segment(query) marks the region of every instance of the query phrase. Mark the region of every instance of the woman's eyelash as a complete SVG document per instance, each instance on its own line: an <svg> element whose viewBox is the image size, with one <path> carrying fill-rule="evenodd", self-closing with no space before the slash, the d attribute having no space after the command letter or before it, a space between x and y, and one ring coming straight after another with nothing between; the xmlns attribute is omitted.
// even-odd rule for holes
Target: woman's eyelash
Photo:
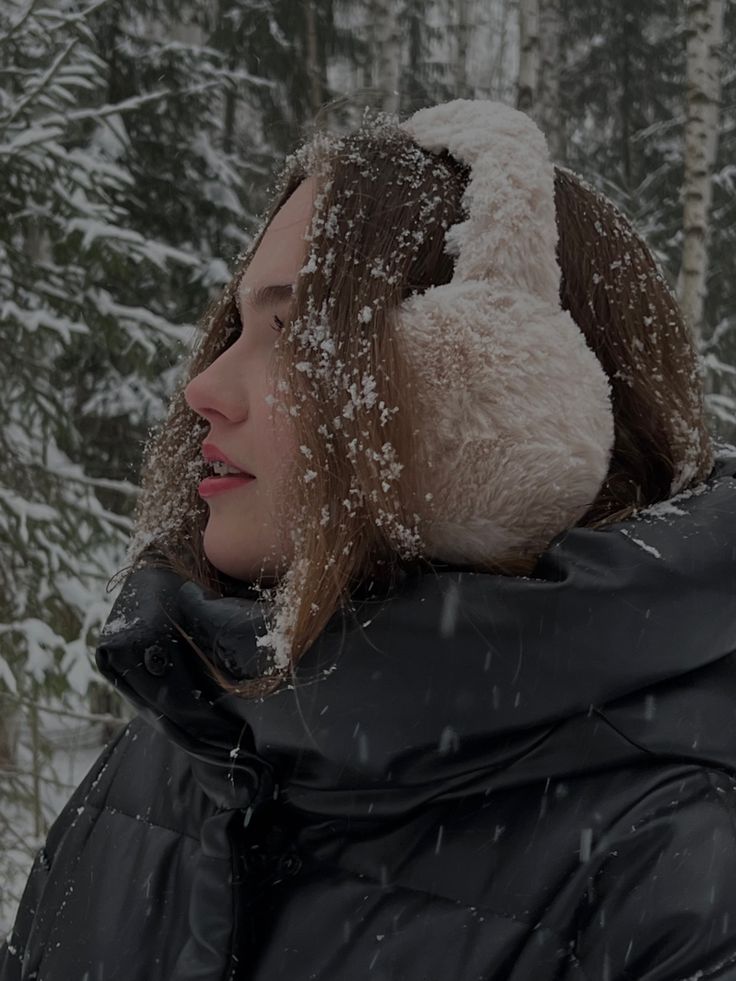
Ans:
<svg viewBox="0 0 736 981"><path fill-rule="evenodd" d="M242 320L239 311L236 309L230 323L230 336L235 336L239 337L242 332ZM285 323L275 314L272 319L272 329L279 331L283 330Z"/></svg>

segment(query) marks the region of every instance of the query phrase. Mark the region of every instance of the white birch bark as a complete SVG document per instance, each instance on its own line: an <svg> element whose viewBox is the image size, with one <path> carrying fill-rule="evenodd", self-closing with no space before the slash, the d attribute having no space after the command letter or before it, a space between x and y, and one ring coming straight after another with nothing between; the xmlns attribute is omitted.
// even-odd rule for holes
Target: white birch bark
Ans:
<svg viewBox="0 0 736 981"><path fill-rule="evenodd" d="M678 278L677 290L682 309L698 343L702 340L707 271L707 245L710 207L712 198L712 173L717 153L721 80L721 49L723 42L724 0L687 0L687 119L685 129L684 215L683 220L684 241L682 263Z"/></svg>
<svg viewBox="0 0 736 981"><path fill-rule="evenodd" d="M526 112L530 112L534 106L538 83L540 67L539 0L519 0L519 36L520 54L517 99L517 108Z"/></svg>
<svg viewBox="0 0 736 981"><path fill-rule="evenodd" d="M540 61L534 118L546 136L552 160L563 163L565 155L564 137L559 100L559 79L561 64L561 38L562 24L560 0L539 0Z"/></svg>

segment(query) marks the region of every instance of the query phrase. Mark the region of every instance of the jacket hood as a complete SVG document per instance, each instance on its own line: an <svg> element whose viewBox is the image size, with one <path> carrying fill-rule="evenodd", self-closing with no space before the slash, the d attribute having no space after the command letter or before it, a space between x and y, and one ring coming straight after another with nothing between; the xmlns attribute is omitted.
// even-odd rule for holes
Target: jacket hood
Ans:
<svg viewBox="0 0 736 981"><path fill-rule="evenodd" d="M305 808L336 814L347 799L366 793L372 814L386 813L430 799L580 773L637 759L645 766L655 756L736 768L736 455L722 451L707 483L623 521L598 529L573 528L554 539L529 577L508 577L448 568L406 577L388 597L367 598L334 616L318 641L296 665L294 683L258 701L223 693L173 624L177 623L223 669L248 677L260 672L264 655L255 640L267 631L258 600L244 596L215 597L163 568L141 568L130 575L115 603L96 653L99 668L145 717L190 754L205 788L224 806L246 806L258 786L265 795L275 772L286 794Z"/></svg>

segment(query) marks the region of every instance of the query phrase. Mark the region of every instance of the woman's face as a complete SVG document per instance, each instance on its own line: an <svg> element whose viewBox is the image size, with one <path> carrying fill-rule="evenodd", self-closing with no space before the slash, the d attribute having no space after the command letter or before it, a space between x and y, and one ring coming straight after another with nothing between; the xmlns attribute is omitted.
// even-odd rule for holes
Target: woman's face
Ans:
<svg viewBox="0 0 736 981"><path fill-rule="evenodd" d="M275 509L287 469L297 452L285 414L266 402L269 396L275 396L270 371L279 324L287 318L291 301L288 293L257 303L257 292L265 287L293 287L306 260L308 244L304 237L310 227L316 186L314 177L304 181L275 215L240 281L237 299L243 329L237 340L188 384L184 394L190 407L211 425L203 444L205 458L223 460L234 469L252 474L254 479L236 476L208 478L200 484L200 493L210 507L203 543L206 556L217 569L237 579L254 580L263 569L265 579L284 571L291 558L292 546L287 529L279 528Z"/></svg>

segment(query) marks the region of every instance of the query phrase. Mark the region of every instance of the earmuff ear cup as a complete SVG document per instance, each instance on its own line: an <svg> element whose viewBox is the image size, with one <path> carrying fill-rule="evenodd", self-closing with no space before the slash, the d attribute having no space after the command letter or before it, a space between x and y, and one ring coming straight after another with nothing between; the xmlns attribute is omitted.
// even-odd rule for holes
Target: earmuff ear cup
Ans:
<svg viewBox="0 0 736 981"><path fill-rule="evenodd" d="M450 562L490 561L511 552L523 556L539 554L554 536L575 524L593 502L607 474L614 435L609 380L569 313L528 293L471 281L432 288L403 302L398 312L395 328L397 343L410 368L412 383L411 401L417 416L416 466L421 474L421 498L413 507L422 520L419 531L431 557Z"/></svg>
<svg viewBox="0 0 736 981"><path fill-rule="evenodd" d="M412 379L411 407L417 413L414 469L419 500L414 502L425 550L433 558L461 564L539 555L556 535L575 524L592 505L606 477L614 441L614 420L609 379L570 315L561 309L553 165L543 133L529 116L500 102L463 99L421 109L400 125L425 151L448 152L471 169L462 201L465 211L464 219L446 230L445 251L456 258L452 282L406 299L396 312L396 333Z"/></svg>

